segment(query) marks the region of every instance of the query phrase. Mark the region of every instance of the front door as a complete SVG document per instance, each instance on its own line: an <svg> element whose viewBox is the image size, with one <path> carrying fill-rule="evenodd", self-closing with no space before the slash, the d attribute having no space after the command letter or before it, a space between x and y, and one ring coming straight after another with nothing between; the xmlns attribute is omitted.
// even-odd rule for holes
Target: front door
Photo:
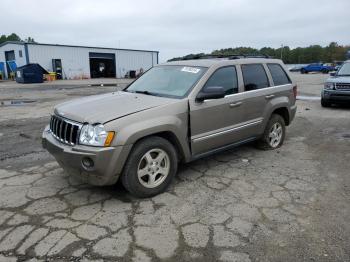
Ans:
<svg viewBox="0 0 350 262"><path fill-rule="evenodd" d="M242 120L242 102L238 93L237 71L235 66L221 67L213 73L206 83L203 88L213 86L220 86L224 88L226 92L226 97L219 99L206 100L202 102L190 101L190 121L192 154L197 155L235 142L241 139L240 134L237 130Z"/></svg>
<svg viewBox="0 0 350 262"><path fill-rule="evenodd" d="M6 63L7 75L8 79L10 76L11 71L12 73L12 69L10 67L8 62L11 61L15 61L15 54L14 50L10 51L5 51L5 57Z"/></svg>

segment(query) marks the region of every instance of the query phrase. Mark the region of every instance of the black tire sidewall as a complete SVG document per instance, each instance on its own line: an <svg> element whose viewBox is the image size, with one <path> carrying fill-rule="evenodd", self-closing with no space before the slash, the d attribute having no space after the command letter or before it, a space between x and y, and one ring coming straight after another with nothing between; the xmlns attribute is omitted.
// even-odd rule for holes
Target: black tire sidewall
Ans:
<svg viewBox="0 0 350 262"><path fill-rule="evenodd" d="M321 106L324 107L330 107L330 102L322 98L321 99Z"/></svg>
<svg viewBox="0 0 350 262"><path fill-rule="evenodd" d="M158 194L164 192L171 182L177 171L177 155L176 151L174 147L170 142L163 138L154 136L142 140L137 143L132 150L125 165L122 176L122 182L125 188L132 194L138 197L144 198L153 196ZM157 148L164 150L168 154L170 162L170 170L168 175L161 185L154 188L146 188L140 183L138 179L137 170L139 162L146 152L150 150Z"/></svg>

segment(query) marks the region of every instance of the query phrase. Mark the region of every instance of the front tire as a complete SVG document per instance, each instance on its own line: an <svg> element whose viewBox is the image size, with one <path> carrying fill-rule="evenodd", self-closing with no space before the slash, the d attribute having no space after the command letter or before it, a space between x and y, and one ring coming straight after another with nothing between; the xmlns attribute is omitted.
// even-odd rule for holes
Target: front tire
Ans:
<svg viewBox="0 0 350 262"><path fill-rule="evenodd" d="M160 137L154 136L142 140L136 143L129 156L124 168L121 178L123 186L134 196L142 198L150 197L164 192L171 182L177 171L177 166L178 160L176 151L173 145L167 140Z"/></svg>
<svg viewBox="0 0 350 262"><path fill-rule="evenodd" d="M328 101L322 98L321 99L321 106L324 107L330 107L331 105L332 104Z"/></svg>
<svg viewBox="0 0 350 262"><path fill-rule="evenodd" d="M265 150L271 150L276 149L282 146L283 143L285 138L285 121L283 117L278 114L272 114L267 124L263 135L257 143L258 148Z"/></svg>
<svg viewBox="0 0 350 262"><path fill-rule="evenodd" d="M302 73L300 74L306 74L307 72L303 67L300 72Z"/></svg>

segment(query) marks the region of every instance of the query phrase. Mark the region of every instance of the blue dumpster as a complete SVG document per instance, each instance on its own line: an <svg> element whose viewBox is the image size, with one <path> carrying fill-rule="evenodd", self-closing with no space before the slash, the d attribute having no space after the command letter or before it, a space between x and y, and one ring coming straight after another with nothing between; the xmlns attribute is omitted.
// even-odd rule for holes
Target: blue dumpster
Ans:
<svg viewBox="0 0 350 262"><path fill-rule="evenodd" d="M42 83L43 81L43 75L46 74L50 74L43 67L38 64L28 64L17 68L16 71L16 82L19 83Z"/></svg>

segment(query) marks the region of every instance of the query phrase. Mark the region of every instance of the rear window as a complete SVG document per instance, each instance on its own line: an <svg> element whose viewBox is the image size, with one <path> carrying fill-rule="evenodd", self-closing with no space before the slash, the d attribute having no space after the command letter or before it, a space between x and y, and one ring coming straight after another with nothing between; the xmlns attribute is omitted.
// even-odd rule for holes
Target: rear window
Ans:
<svg viewBox="0 0 350 262"><path fill-rule="evenodd" d="M244 83L245 89L245 91L248 91L260 89L264 88L269 87L269 82L264 68L262 64L248 64L244 65L241 65Z"/></svg>
<svg viewBox="0 0 350 262"><path fill-rule="evenodd" d="M266 65L268 66L270 72L275 86L288 84L291 83L291 82L288 76L282 67L278 64L270 64Z"/></svg>

